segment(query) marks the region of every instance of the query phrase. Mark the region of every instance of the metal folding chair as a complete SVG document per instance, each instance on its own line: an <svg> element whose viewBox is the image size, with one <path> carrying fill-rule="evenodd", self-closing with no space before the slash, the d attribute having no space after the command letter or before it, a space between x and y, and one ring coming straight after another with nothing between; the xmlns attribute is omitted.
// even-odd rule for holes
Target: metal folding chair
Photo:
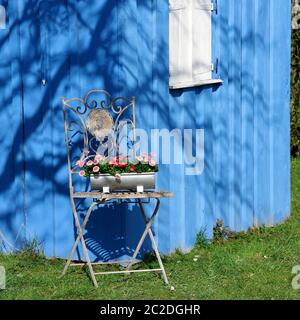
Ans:
<svg viewBox="0 0 300 320"><path fill-rule="evenodd" d="M67 157L69 176L69 186L71 205L77 232L77 236L63 271L64 276L70 266L80 266L87 265L89 269L92 281L95 287L99 287L95 275L143 272L161 272L165 283L169 283L161 257L151 227L159 209L161 198L166 198L174 196L169 192L158 192L154 191L138 192L128 191L104 193L99 191L75 191L74 180L74 175L78 175L79 171L75 163L99 152L105 152L105 156L109 156L120 152L120 142L124 137L119 137L118 132L123 129L124 123L132 129L128 132L126 138L126 146L132 146L131 151L135 157L136 137L135 98L129 99L120 97L115 99L105 90L90 90L83 99L79 98L66 99L62 97L62 105L63 109L67 151ZM84 232L94 208L114 201L135 201L138 205L145 224L145 229L137 245L132 257L126 260L91 262L84 235ZM138 262L137 257L148 234L154 251L159 264L159 268L153 269L132 269L133 265ZM103 120L108 120L112 125L112 131L117 138L107 139L107 137L99 135L99 131L95 130L91 130L91 125L86 122L91 121L90 117L92 110L105 110ZM94 272L93 265L104 265L107 264L114 264L127 265L123 270L116 271ZM84 199L89 199L91 202L81 225L77 209L76 202ZM144 208L145 203L142 201L146 199L153 199L157 202L150 218L147 218ZM81 242L84 257L86 261L83 263L72 263L73 256ZM105 134L110 134L109 132L104 130Z"/></svg>

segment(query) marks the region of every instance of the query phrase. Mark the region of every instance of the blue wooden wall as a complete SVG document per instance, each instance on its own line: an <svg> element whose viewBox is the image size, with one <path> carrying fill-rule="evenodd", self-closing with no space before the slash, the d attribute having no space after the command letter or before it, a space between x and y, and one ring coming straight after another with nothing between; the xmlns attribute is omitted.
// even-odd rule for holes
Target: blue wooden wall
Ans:
<svg viewBox="0 0 300 320"><path fill-rule="evenodd" d="M153 128L205 129L204 172L198 176L185 176L185 165L161 165L157 187L174 192L175 198L163 202L154 230L161 251L167 253L179 248L186 250L193 246L197 233L203 229L209 237L217 219L223 219L225 224L235 230L243 230L260 224L271 225L282 222L290 215L289 112L290 62L290 0L218 0L218 14L213 17L213 43L214 59L219 58L219 74L225 83L220 87L195 88L170 92L168 86L168 0L163 0L8 0L0 0L7 11L7 28L0 31L0 240L5 237L6 249L11 250L10 245L19 247L24 238L42 241L47 256L67 257L75 234L68 196L67 173L63 123L60 101L61 97L81 96L90 88L104 88L116 95L137 96L137 117L139 126L149 131ZM134 206L128 208L112 206L97 212L89 225L87 235L89 249L95 257L106 259L131 253L142 230L142 223ZM42 79L46 80L46 86L41 85Z"/></svg>

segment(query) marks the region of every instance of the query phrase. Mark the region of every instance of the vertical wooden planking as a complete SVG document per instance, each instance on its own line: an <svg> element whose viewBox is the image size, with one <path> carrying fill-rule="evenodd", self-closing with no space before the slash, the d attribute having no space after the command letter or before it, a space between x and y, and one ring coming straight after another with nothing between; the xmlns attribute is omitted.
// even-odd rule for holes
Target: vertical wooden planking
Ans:
<svg viewBox="0 0 300 320"><path fill-rule="evenodd" d="M22 2L15 0L8 3L8 30L0 30L1 56L8 62L1 69L0 82L10 77L12 81L5 81L0 92L0 100L9 106L0 113L0 122L13 133L0 139L1 148L10 152L1 160L6 171L1 174L8 187L1 192L0 229L4 228L12 241L20 226L29 218L28 235L44 242L47 255L66 257L73 237L71 213L68 196L63 125L60 102L61 96L82 96L88 89L103 87L115 95L137 96L137 125L150 133L151 129L180 129L183 135L185 129L193 129L193 145L197 129L204 129L204 170L201 175L187 176L186 169L190 166L182 164L161 164L157 188L174 191L174 199L164 200L154 229L162 252L167 253L179 247L185 251L194 244L197 232L206 228L206 235L211 236L216 219L220 218L233 229L241 231L253 225L278 223L289 215L289 80L290 8L284 0L219 1L219 14L213 18L213 45L214 59L219 58L219 74L224 82L222 87L208 87L169 91L168 28L168 1L150 0L89 1L59 0L53 5L51 1L40 1L46 14L44 18L37 16L43 8L33 1ZM139 214L132 205L124 216L124 207L107 208L92 221L87 234L93 258L130 253L136 237L129 236L140 222L134 218ZM171 139L171 160L175 151ZM119 236L117 241L111 238L111 232ZM40 85L43 77L46 81L46 86ZM15 23L18 13L20 26ZM113 230L104 228L114 224Z"/></svg>
<svg viewBox="0 0 300 320"><path fill-rule="evenodd" d="M168 5L167 1L162 1L156 0L156 23L155 21L156 31L154 41L154 62L153 66L154 78L154 103L155 107L154 116L154 128L161 129L165 128L170 129L170 120L168 111L169 107L168 102L169 91L168 84L169 79L168 36ZM170 219L173 219L174 213L170 211L170 200L167 199L161 202L161 210L155 225L155 229L159 246L162 251L168 252L170 247ZM173 182L172 173L168 165L161 164L158 182L158 188L162 190L169 190Z"/></svg>
<svg viewBox="0 0 300 320"><path fill-rule="evenodd" d="M204 130L205 134L204 151L204 174L205 186L204 190L205 204L204 214L206 218L204 226L205 233L207 237L212 237L212 229L217 219L215 209L215 184L214 177L215 171L214 160L215 150L214 135L213 120L215 115L215 111L212 107L211 103L212 95L212 89L205 88L201 94L202 102L204 109Z"/></svg>
<svg viewBox="0 0 300 320"><path fill-rule="evenodd" d="M79 62L80 70L79 74L81 91L80 96L82 96L92 89L104 89L108 91L115 97L122 95L130 96L132 89L126 87L124 84L135 76L128 71L132 63L131 59L128 62L125 58L131 56L135 58L136 54L130 42L130 28L136 27L136 20L129 21L136 12L132 9L134 5L134 1L115 1L95 0L91 1L85 0L80 2L76 2L76 9L74 13L77 21L78 43L77 53ZM92 254L92 259L109 259L116 258L128 254L126 246L126 241L125 237L126 229L126 220L132 209L125 206L114 205L112 206L108 205L95 210L87 231L88 247ZM132 34L132 40L135 41L135 34ZM131 81L129 85L135 85ZM83 204L86 207L88 203Z"/></svg>
<svg viewBox="0 0 300 320"><path fill-rule="evenodd" d="M270 103L270 94L269 90L270 76L270 0L263 2L256 0L255 5L255 63L254 86L254 173L254 225L257 226L260 224L268 225L270 222L268 218L270 211L270 173L269 169L270 159L270 150L269 131L270 123L269 119Z"/></svg>
<svg viewBox="0 0 300 320"><path fill-rule="evenodd" d="M193 201L195 206L194 210L195 218L195 225L196 233L203 233L207 232L205 222L206 222L205 209L205 191L206 187L205 182L205 160L204 162L206 156L205 151L206 138L205 121L205 117L204 113L205 107L202 99L203 93L201 89L197 88L195 91L195 95L194 102L196 116L195 117L195 128L200 130L204 130L204 143L203 148L201 151L203 159L202 160L204 165L202 173L195 177L194 189L192 193L193 197Z"/></svg>
<svg viewBox="0 0 300 320"><path fill-rule="evenodd" d="M48 162L49 159L45 153L48 149L51 138L51 134L47 134L46 119L50 112L49 107L49 101L47 98L48 88L42 86L42 81L45 77L44 68L47 62L42 58L43 48L40 44L40 25L44 20L39 18L39 9L41 8L32 1L25 2L19 2L20 26L20 58L22 62L22 75L24 122L24 157L25 179L25 208L28 222L27 229L27 234L30 241L36 238L42 243L45 251L52 254L54 246L53 237L53 210L51 210L52 202L48 200L52 192L47 192L51 186L51 181L47 177L47 173L52 171ZM32 46L32 42L39 45ZM47 3L44 0L42 4Z"/></svg>
<svg viewBox="0 0 300 320"><path fill-rule="evenodd" d="M121 88L121 95L132 96L136 94L136 90L138 87L138 80L137 67L138 63L137 46L137 4L136 0L120 0L119 3L119 26L121 34L120 45L120 50L121 80L124 85L126 82L126 86L122 85Z"/></svg>
<svg viewBox="0 0 300 320"><path fill-rule="evenodd" d="M271 99L270 103L271 107L270 119L271 123L270 131L271 147L271 207L270 224L277 223L281 221L290 214L290 165L289 146L290 128L289 124L290 120L289 107L290 102L289 98L290 94L290 44L291 34L290 21L291 3L283 0L272 0L271 3Z"/></svg>
<svg viewBox="0 0 300 320"><path fill-rule="evenodd" d="M154 4L152 0L146 2L141 0L137 0L128 5L125 1L121 10L126 10L127 20L124 20L124 12L122 16L121 28L123 35L122 53L122 63L121 78L124 78L123 83L126 83L126 78L130 76L133 83L132 90L128 92L126 87L123 88L123 94L127 95L131 94L136 96L136 110L137 128L145 130L148 135L148 140L146 136L145 146L148 142L148 150L143 144L138 152L150 152L150 135L153 124L153 64L153 31L155 24L153 12L154 12ZM132 248L136 246L143 227L143 223L137 206L133 206L133 213L127 215L126 220L126 246ZM149 243L144 245L143 250L149 250ZM150 214L148 206L145 206L146 213ZM126 31L126 36L124 33L125 22L127 24ZM128 42L124 48L125 40ZM128 55L130 55L130 60L128 60ZM141 73L144 77L140 77ZM127 71L125 68L127 65Z"/></svg>
<svg viewBox="0 0 300 320"><path fill-rule="evenodd" d="M185 220L186 216L186 185L185 164L177 164L171 163L169 167L170 177L170 188L176 197L176 201L170 201L170 247L172 251L178 248L185 250L186 222ZM182 142L183 140L183 130L185 126L184 122L185 118L185 109L189 109L189 105L185 101L183 90L171 91L168 101L168 121L169 123L168 128L171 130L176 129L180 129L182 133ZM175 151L173 148L173 155L175 158ZM176 219L174 219L174 213L176 213ZM178 143L174 139L174 143ZM182 105L186 107L182 108ZM176 117L172 116L176 114ZM182 153L183 149L181 149Z"/></svg>
<svg viewBox="0 0 300 320"><path fill-rule="evenodd" d="M70 5L70 15L76 18L76 23L75 30L71 28L70 32L73 33L75 39L77 38L78 47L74 48L77 52L79 64L80 86L81 90L79 96L83 96L89 90L96 88L104 88L110 92L117 95L119 89L124 87L124 83L119 84L119 78L118 74L120 65L119 46L122 40L118 31L121 26L117 13L119 9L116 3L120 3L120 8L122 5L122 1L110 0L112 1L98 0L89 1L83 0Z"/></svg>
<svg viewBox="0 0 300 320"><path fill-rule="evenodd" d="M233 64L231 64L232 70L232 84L231 88L233 101L232 122L233 127L232 132L233 145L232 152L233 161L232 165L233 191L232 197L233 205L230 223L234 230L241 230L242 220L241 212L242 208L241 185L242 170L241 166L242 148L242 113L241 109L242 101L242 27L243 20L242 19L242 1L231 3L233 19L231 26L232 34L233 32L234 42L232 46L232 54Z"/></svg>
<svg viewBox="0 0 300 320"><path fill-rule="evenodd" d="M229 63L228 76L228 91L229 101L228 105L229 115L228 131L229 139L229 164L228 162L229 188L230 192L228 202L229 200L229 219L228 223L231 229L235 229L240 226L239 215L236 213L240 212L240 188L239 184L236 180L236 176L240 176L239 171L239 162L240 142L240 102L241 70L241 9L241 2L236 3L234 0L230 0L229 4L228 29L228 41L233 44L230 47L228 58Z"/></svg>
<svg viewBox="0 0 300 320"><path fill-rule="evenodd" d="M48 9L51 13L47 22L48 27L52 22L52 28L48 28L47 45L48 49L47 54L49 62L47 73L47 77L49 77L49 107L51 111L51 116L48 120L48 132L52 134L51 138L52 168L51 177L53 185L54 229L55 255L64 256L68 254L71 247L74 236L73 227L73 222L68 189L68 177L66 161L66 148L64 138L64 127L61 102L62 96L69 98L72 91L75 96L80 93L78 74L71 72L71 62L75 70L78 70L74 55L74 47L77 43L77 36L76 32L72 32L72 39L70 42L70 28L74 22L74 11L77 9L72 1L61 0L49 5ZM63 241L65 246L60 246ZM73 55L70 54L71 50Z"/></svg>
<svg viewBox="0 0 300 320"><path fill-rule="evenodd" d="M228 61L229 52L228 39L229 33L228 18L229 8L228 3L220 2L220 5L218 9L218 14L215 18L214 37L214 41L218 44L219 58L219 72L223 81L223 85L218 88L213 88L212 101L213 108L215 109L215 115L213 120L214 132L214 149L215 173L214 178L215 182L216 202L216 210L215 214L217 218L222 219L227 226L229 222L229 216L228 212L229 208L229 178L228 174L229 158L229 153L224 151L229 149L228 132L229 115L228 111L229 105L227 86L228 88Z"/></svg>
<svg viewBox="0 0 300 320"><path fill-rule="evenodd" d="M186 248L186 238L185 240L186 232L186 189L185 191L186 181L185 168L184 164L176 164L172 162L169 166L169 187L176 196L176 201L169 201L170 222L169 226L170 240L169 250L174 251L177 247L184 251ZM185 112L191 112L191 108L189 108L189 104L187 103L184 90L171 90L167 102L167 107L161 100L160 115L164 117L167 124L166 128L170 130L179 129L181 132L182 137L181 142L183 141L183 131L185 127ZM168 27L168 38L165 46L168 54L170 49L169 34L170 30ZM178 146L180 142L174 139L170 142ZM175 155L175 147L171 151L172 155L171 159L174 159ZM184 162L183 152L183 148L179 148L182 153L182 159ZM165 69L169 74L169 64ZM166 62L170 63L168 58ZM170 22L168 18L168 25ZM186 106L183 109L182 106ZM176 213L176 219L174 217Z"/></svg>
<svg viewBox="0 0 300 320"><path fill-rule="evenodd" d="M57 100L52 99L51 104L57 103L57 125L53 126L56 133L55 143L53 147L54 157L58 156L61 161L56 161L54 166L61 169L54 176L55 185L65 186L59 191L56 186L54 193L55 234L55 243L56 255L67 257L73 244L76 234L71 207L71 203L69 198L68 181L68 173L66 149L64 139L63 116L60 99L64 96L67 99L73 97L81 97L83 93L81 85L80 43L79 36L82 29L82 19L78 1L74 0L68 0L66 6L66 11L68 14L67 24L68 28L66 35L68 46L67 55L68 53L69 64L66 71L66 75L68 84L64 92L61 92L61 96L57 95ZM64 246L59 245L64 241Z"/></svg>
<svg viewBox="0 0 300 320"><path fill-rule="evenodd" d="M80 12L78 12L78 1L74 0L68 0L67 4L67 8L69 15L69 43L70 75L69 82L70 80L68 94L72 97L81 96L80 83L80 61L78 52L80 43L79 42L79 33L81 29L77 27L80 26Z"/></svg>
<svg viewBox="0 0 300 320"><path fill-rule="evenodd" d="M37 63L37 68L39 72L38 86L40 97L39 107L42 119L42 136L43 142L40 146L43 151L42 161L43 165L43 176L41 179L44 191L44 201L43 206L38 209L45 213L39 217L44 219L42 223L48 220L46 224L52 244L51 251L52 256L56 256L55 232L56 234L55 209L54 203L55 197L55 191L56 185L53 178L60 167L61 161L54 161L62 154L56 154L54 148L58 145L53 141L54 131L54 123L56 123L55 127L58 131L62 127L59 121L55 121L55 117L59 115L58 110L53 108L53 101L55 100L56 90L53 90L55 81L51 76L51 38L58 27L62 36L63 31L60 27L64 24L60 24L64 18L59 15L63 12L60 7L63 6L63 1L57 1L55 8L60 10L53 10L52 4L48 1L40 1L38 8L33 4L33 12L38 9L37 31L40 45L38 55L33 63ZM30 97L31 93L30 88L24 89L24 96ZM56 39L56 41L62 45L61 39ZM45 248L50 252L50 249ZM61 52L61 48L58 50ZM58 117L59 120L62 118ZM32 93L36 95L37 93Z"/></svg>
<svg viewBox="0 0 300 320"><path fill-rule="evenodd" d="M253 104L254 98L253 93L254 57L255 54L254 49L254 32L253 28L254 24L254 2L251 0L247 0L242 3L242 19L243 23L242 28L242 106L241 104L242 112L242 142L241 149L242 147L241 168L241 190L242 206L240 214L241 214L241 229L245 229L252 226L253 220L253 170L254 166L253 149L253 119L254 115L253 110Z"/></svg>
<svg viewBox="0 0 300 320"><path fill-rule="evenodd" d="M21 244L19 240L24 239L26 228L26 219L24 207L24 170L23 163L24 157L22 145L23 141L23 131L22 86L22 77L20 55L20 37L18 1L2 1L1 5L4 6L6 13L6 22L5 29L0 29L0 54L1 58L0 73L0 84L1 88L0 93L1 108L0 117L1 128L0 139L1 157L0 162L1 166L0 175L1 179L0 194L0 231L11 244L16 245ZM5 249L12 250L4 240Z"/></svg>
<svg viewBox="0 0 300 320"><path fill-rule="evenodd" d="M185 214L184 225L185 228L184 233L185 248L188 249L192 248L195 242L197 232L196 225L196 218L198 209L194 200L198 196L198 192L195 192L196 187L197 183L197 174L189 175L187 170L192 168L190 167L195 167L195 164L190 165L186 164L181 166L184 168L184 172L180 173L184 175L184 190L182 190L184 193L184 210ZM190 146L194 157L196 154L196 132L197 128L196 123L197 123L196 110L196 101L195 90L184 89L183 92L184 117L183 118L184 122L184 126L182 129L183 135L185 130L191 130L192 132L191 137L184 140L184 147ZM187 156L186 154L183 156Z"/></svg>
<svg viewBox="0 0 300 320"><path fill-rule="evenodd" d="M136 35L135 47L133 50L137 51L138 55L136 62L135 74L137 83L137 87L134 93L137 97L137 103L136 114L138 123L137 124L138 128L142 128L145 126L149 135L153 125L153 51L153 40L155 24L154 17L154 12L155 8L154 4L154 0L147 1L146 3L141 0L137 0L136 9L136 28L137 26ZM141 73L145 76L140 77ZM148 143L151 141L148 138Z"/></svg>

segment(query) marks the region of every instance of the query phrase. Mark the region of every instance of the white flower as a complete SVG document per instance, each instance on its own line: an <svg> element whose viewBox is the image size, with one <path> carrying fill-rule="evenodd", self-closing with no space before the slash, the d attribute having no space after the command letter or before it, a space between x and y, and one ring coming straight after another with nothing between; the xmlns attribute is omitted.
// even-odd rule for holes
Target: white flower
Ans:
<svg viewBox="0 0 300 320"><path fill-rule="evenodd" d="M151 159L149 162L149 164L151 167L155 167L156 163L155 160Z"/></svg>

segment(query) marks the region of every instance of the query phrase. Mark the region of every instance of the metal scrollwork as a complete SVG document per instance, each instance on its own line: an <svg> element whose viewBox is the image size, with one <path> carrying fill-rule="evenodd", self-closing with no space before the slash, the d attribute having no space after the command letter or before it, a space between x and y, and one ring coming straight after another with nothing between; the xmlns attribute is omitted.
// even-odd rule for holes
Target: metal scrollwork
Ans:
<svg viewBox="0 0 300 320"><path fill-rule="evenodd" d="M135 142L136 138L135 131L136 126L135 119L135 98L130 99L123 97L112 98L111 94L104 90L91 90L86 94L84 98L76 98L68 99L62 98L62 103L64 115L67 147L69 168L71 173L73 173L72 167L75 165L72 162L70 152L71 145L69 140L80 135L82 138L81 154L76 158L80 160L85 159L93 154L99 154L106 157L123 153L120 149L120 145L125 144L127 149L132 148L135 155ZM123 129L127 125L127 131Z"/></svg>

